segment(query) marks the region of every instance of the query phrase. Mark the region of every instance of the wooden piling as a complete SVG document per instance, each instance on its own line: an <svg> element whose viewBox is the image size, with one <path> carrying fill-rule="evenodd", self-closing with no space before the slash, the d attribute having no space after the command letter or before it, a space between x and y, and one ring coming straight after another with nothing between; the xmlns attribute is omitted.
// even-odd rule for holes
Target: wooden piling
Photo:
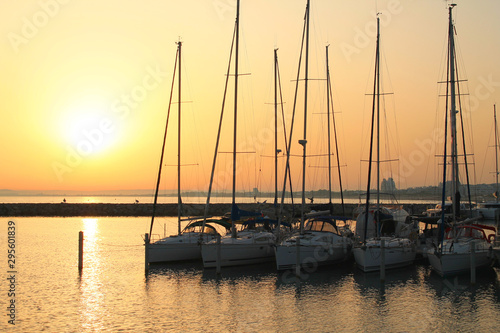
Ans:
<svg viewBox="0 0 500 333"><path fill-rule="evenodd" d="M300 277L301 270L300 253L300 235L298 235L296 239L296 260L295 271L295 275L298 277Z"/></svg>
<svg viewBox="0 0 500 333"><path fill-rule="evenodd" d="M80 231L79 234L79 251L78 268L80 272L81 272L83 268L83 253L84 249L83 247L84 239L84 235L83 231Z"/></svg>
<svg viewBox="0 0 500 333"><path fill-rule="evenodd" d="M475 254L475 243L473 239L470 243L470 266L471 272L470 271L471 280L471 284L475 284L476 282L476 273Z"/></svg>
<svg viewBox="0 0 500 333"><path fill-rule="evenodd" d="M382 237L380 247L381 245L381 252L380 269L380 278L381 282L385 282L385 238L384 240Z"/></svg>
<svg viewBox="0 0 500 333"><path fill-rule="evenodd" d="M149 235L147 232L145 235L145 272L148 273L149 269L149 244L150 242Z"/></svg>
<svg viewBox="0 0 500 333"><path fill-rule="evenodd" d="M216 273L219 274L221 273L221 238L220 234L217 234L216 251Z"/></svg>

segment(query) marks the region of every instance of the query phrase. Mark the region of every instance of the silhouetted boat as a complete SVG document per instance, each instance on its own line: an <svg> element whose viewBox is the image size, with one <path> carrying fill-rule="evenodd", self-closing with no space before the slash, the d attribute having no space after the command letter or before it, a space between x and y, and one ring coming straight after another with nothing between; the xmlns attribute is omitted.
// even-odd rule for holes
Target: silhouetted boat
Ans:
<svg viewBox="0 0 500 333"><path fill-rule="evenodd" d="M230 219L231 225L231 233L224 236L219 240L215 239L202 244L202 257L204 267L229 266L234 266L261 263L274 260L274 246L276 237L270 228L275 222L267 218L263 217L259 213L247 212L238 208L235 201L236 181L236 156L237 124L238 80L239 40L240 0L238 0L236 6L236 18L233 39L235 47L235 76L234 107L233 164L232 177L233 175L232 204ZM214 157L209 194L207 200L205 216L208 209L209 200L214 172L222 121L222 113L221 118ZM228 68L228 79L230 65Z"/></svg>
<svg viewBox="0 0 500 333"><path fill-rule="evenodd" d="M361 243L354 247L353 252L356 263L359 268L365 272L378 271L383 264L386 269L407 266L412 264L416 256L416 248L415 243L406 237L400 237L396 232L406 220L408 213L404 211L399 207L385 207L380 204L380 160L379 156L380 144L380 67L380 20L377 16L377 35L375 68L373 98L371 132L369 163L366 199L365 209L357 217L356 230L356 234L361 237ZM370 199L370 192L373 145L375 129L375 119L376 117L377 137L376 135L377 156L376 160L377 168L377 198L376 205L371 206ZM402 217L402 221L397 220Z"/></svg>
<svg viewBox="0 0 500 333"><path fill-rule="evenodd" d="M450 108L449 113L450 128L451 168L451 188L452 206L449 227L445 228L445 224L447 217L444 210L445 202L447 159L447 138L445 138L445 146L443 176L442 210L440 224L440 235L437 246L428 250L427 254L430 263L435 271L442 276L446 276L466 272L472 269L489 265L492 261L491 245L485 231L493 227L475 224L482 216L472 216L472 209L470 216L464 219L460 214L460 200L458 168L457 122L456 118L457 110L457 90L460 81L457 77L456 68L455 42L454 37L456 32L452 17L452 10L457 5L451 4L448 9L449 13L448 42L448 67L447 88ZM464 158L466 158L465 147L464 145ZM467 160L464 164L467 168ZM445 126L449 125L445 121Z"/></svg>
<svg viewBox="0 0 500 333"><path fill-rule="evenodd" d="M177 163L178 189L178 233L154 241L154 235L152 234L157 204L158 194L162 170L163 160L169 120L173 89L173 84L168 111L164 138L155 195L150 231L150 239L146 239L146 247L148 262L150 263L171 262L197 260L201 260L201 243L214 239L220 232L225 233L230 228L230 224L225 219L213 219L205 221L199 219L191 221L185 228L181 230L181 225L183 213L183 207L181 195L181 121L181 53L182 42L178 41L177 46L176 61L175 66L178 70L178 159ZM173 81L175 81L175 69Z"/></svg>

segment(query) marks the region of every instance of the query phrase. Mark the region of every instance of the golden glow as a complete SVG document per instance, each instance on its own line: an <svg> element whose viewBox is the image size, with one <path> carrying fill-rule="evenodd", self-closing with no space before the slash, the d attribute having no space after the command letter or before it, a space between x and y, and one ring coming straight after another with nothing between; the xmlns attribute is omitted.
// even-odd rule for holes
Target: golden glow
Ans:
<svg viewBox="0 0 500 333"><path fill-rule="evenodd" d="M183 168L182 182L184 190L207 190L221 105L235 13L235 1L215 1L195 0L188 5L182 2L158 1L146 5L140 2L96 1L29 0L9 3L9 10L1 12L1 61L0 104L3 116L0 128L3 161L0 174L2 187L12 189L103 190L153 188L155 184L172 76L177 40L183 40L183 103L182 132L182 164L198 164ZM341 164L349 166L344 171L344 186L350 189L364 188L366 179L360 160L367 158L366 143L371 100L364 94L371 93L375 40L373 30L376 12L381 12L382 46L389 72L386 88L392 90L399 134L402 187L435 185L436 152L426 149L437 123L436 112L443 112L443 102L437 111L437 81L442 81L443 54L446 43L447 15L446 3L438 1L410 2L393 0L374 3L311 1L311 33L310 78L324 79L325 44L330 44L330 65L339 135ZM290 121L305 5L305 0L272 0L267 2L241 1L241 28L240 73L252 73L239 78L238 151L255 153L238 155L238 188L249 192L256 186L261 190L273 190L274 162L266 156L273 153L273 89L273 49L278 47L285 111ZM469 2L458 3L455 14L461 57L466 68L473 122L476 168L491 164L486 130L492 122L493 103L500 101L499 42L500 22L495 15L500 9L500 2L489 1L481 6ZM324 81L310 81L308 147L312 154L324 149L323 136L325 130L319 113L324 112ZM230 83L220 151L232 150L232 96L234 85ZM216 176L217 190L231 188L231 158L221 153ZM174 103L167 144L166 165L176 164L177 107ZM301 155L297 141L302 138L302 105L299 96L292 153ZM308 188L326 188L324 169L308 172ZM166 167L163 187L173 189L177 186L174 167ZM292 169L296 189L300 188L301 160L293 158ZM473 182L494 182L489 169ZM326 163L310 159L310 166Z"/></svg>
<svg viewBox="0 0 500 333"><path fill-rule="evenodd" d="M64 112L61 123L61 134L60 141L69 145L81 154L89 157L113 148L119 141L118 127L116 125L117 119L111 118L107 114L106 105L90 100L85 100L69 107L67 112Z"/></svg>
<svg viewBox="0 0 500 333"><path fill-rule="evenodd" d="M83 226L84 237L85 239L84 244L86 244L88 240L89 241L90 246L94 247L90 250L96 250L95 245L95 240L94 238L97 232L98 226L98 219L96 218L84 218L83 220L82 218Z"/></svg>
<svg viewBox="0 0 500 333"><path fill-rule="evenodd" d="M86 329L99 329L99 326L96 327L96 318L99 318L100 314L99 310L103 302L104 296L99 287L102 282L103 266L102 248L98 245L98 219L94 218L82 218L83 225L84 239L83 269L81 273L80 291L81 303L80 311L81 325Z"/></svg>

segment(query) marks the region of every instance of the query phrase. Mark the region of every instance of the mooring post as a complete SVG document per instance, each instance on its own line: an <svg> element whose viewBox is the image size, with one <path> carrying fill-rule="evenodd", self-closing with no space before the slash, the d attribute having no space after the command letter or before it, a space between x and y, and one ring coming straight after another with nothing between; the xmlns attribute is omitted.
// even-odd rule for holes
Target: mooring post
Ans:
<svg viewBox="0 0 500 333"><path fill-rule="evenodd" d="M79 234L79 255L78 268L80 272L82 271L83 267L83 249L84 251L83 245L84 239L84 235L83 231L80 231Z"/></svg>
<svg viewBox="0 0 500 333"><path fill-rule="evenodd" d="M385 240L383 237L381 240L381 252L380 271L380 278L381 282L385 282Z"/></svg>
<svg viewBox="0 0 500 333"><path fill-rule="evenodd" d="M147 273L149 270L149 244L150 242L149 235L147 232L145 235L145 272Z"/></svg>
<svg viewBox="0 0 500 333"><path fill-rule="evenodd" d="M470 258L471 280L471 284L475 284L476 282L476 278L475 251L475 243L476 242L472 241L470 243Z"/></svg>
<svg viewBox="0 0 500 333"><path fill-rule="evenodd" d="M296 239L296 260L295 271L295 275L298 277L300 277L301 270L300 255L300 235L298 235Z"/></svg>
<svg viewBox="0 0 500 333"><path fill-rule="evenodd" d="M219 234L217 234L216 251L216 273L219 274L221 273L221 235Z"/></svg>

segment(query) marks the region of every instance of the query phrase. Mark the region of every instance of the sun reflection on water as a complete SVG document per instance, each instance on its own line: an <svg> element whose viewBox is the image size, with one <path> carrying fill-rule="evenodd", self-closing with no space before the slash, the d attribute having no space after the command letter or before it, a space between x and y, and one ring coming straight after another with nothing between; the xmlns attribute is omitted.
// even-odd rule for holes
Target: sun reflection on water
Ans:
<svg viewBox="0 0 500 333"><path fill-rule="evenodd" d="M90 196L92 197L82 197L81 200L82 203L99 203L102 201L98 198L94 197Z"/></svg>
<svg viewBox="0 0 500 333"><path fill-rule="evenodd" d="M93 237L96 235L98 227L98 219L96 218L84 218L83 220L82 218L84 235L86 236L86 239L90 239L89 240L94 242L95 240ZM93 238L88 238L91 237Z"/></svg>
<svg viewBox="0 0 500 333"><path fill-rule="evenodd" d="M84 258L83 269L81 273L80 296L80 319L81 325L84 330L98 330L95 324L101 322L101 307L104 301L104 296L102 292L102 259L101 250L98 242L99 238L99 222L97 218L82 218L84 237Z"/></svg>

